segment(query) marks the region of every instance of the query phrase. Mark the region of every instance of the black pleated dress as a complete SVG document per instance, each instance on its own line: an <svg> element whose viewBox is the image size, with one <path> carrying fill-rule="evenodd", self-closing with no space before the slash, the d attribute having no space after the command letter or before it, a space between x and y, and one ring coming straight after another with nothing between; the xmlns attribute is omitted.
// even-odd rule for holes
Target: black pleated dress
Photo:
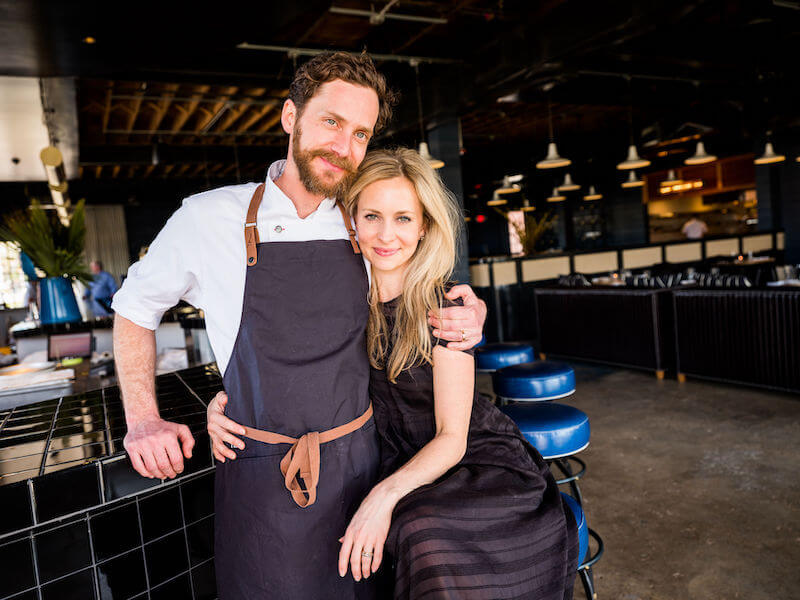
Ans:
<svg viewBox="0 0 800 600"><path fill-rule="evenodd" d="M562 499L554 479L539 453L522 436L515 424L486 398L475 392L467 449L461 461L439 479L408 494L396 506L385 548L394 569L394 599L399 600L498 600L502 599L555 600L571 599L577 564L578 542L575 521ZM432 365L425 365L406 370L398 376L396 385L389 382L385 370L371 369L370 391L381 448L380 479L390 476L434 437L435 427ZM382 304L390 329L393 325L398 299Z"/></svg>

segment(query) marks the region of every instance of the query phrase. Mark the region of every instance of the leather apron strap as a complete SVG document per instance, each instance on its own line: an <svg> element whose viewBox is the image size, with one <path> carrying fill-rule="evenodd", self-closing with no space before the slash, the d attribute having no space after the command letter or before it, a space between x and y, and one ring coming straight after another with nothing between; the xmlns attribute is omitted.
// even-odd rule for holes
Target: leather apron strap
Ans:
<svg viewBox="0 0 800 600"><path fill-rule="evenodd" d="M245 437L269 444L291 444L291 447L280 463L281 472L284 476L286 489L290 492L294 500L299 507L303 508L313 505L316 500L316 493L320 470L320 445L345 436L361 428L372 417L373 409L371 403L368 408L362 415L347 423L323 432L309 432L299 438L295 438L249 427L245 427ZM298 476L303 481L305 488L301 486L298 480Z"/></svg>
<svg viewBox="0 0 800 600"><path fill-rule="evenodd" d="M257 265L257 245L260 241L257 226L257 218L258 210L262 201L265 184L261 183L256 189L251 199L246 218L244 229L247 257L247 267Z"/></svg>
<svg viewBox="0 0 800 600"><path fill-rule="evenodd" d="M339 207L345 226L346 226L352 247L355 254L361 254L360 248L356 239L356 233L352 225L351 218L347 213L342 203L337 201L337 206Z"/></svg>
<svg viewBox="0 0 800 600"><path fill-rule="evenodd" d="M257 246L260 242L257 226L257 217L259 208L262 201L265 187L264 182L255 189L248 208L244 229L247 258L247 266L250 267L257 265ZM340 210L354 253L361 254L360 248L356 239L356 233L354 229L350 218L341 202L337 201L337 205Z"/></svg>

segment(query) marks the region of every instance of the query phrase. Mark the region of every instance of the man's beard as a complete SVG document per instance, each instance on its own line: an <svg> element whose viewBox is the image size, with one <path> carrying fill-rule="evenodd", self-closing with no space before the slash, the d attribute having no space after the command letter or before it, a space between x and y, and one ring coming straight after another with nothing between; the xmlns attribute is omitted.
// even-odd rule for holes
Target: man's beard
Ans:
<svg viewBox="0 0 800 600"><path fill-rule="evenodd" d="M292 145L292 156L298 170L300 180L308 192L328 198L341 199L355 177L356 169L350 162L329 151L322 149L301 150L300 145L300 140L302 133L298 125L295 129ZM318 176L313 170L312 162L315 157L322 157L333 165L343 169L343 173L339 181L332 181L325 177Z"/></svg>

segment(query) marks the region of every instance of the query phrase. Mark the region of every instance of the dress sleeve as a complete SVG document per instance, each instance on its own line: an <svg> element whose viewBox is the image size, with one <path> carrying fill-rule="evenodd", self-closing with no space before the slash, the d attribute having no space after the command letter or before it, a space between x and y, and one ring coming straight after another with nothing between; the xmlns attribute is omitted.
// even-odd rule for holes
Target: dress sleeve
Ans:
<svg viewBox="0 0 800 600"><path fill-rule="evenodd" d="M194 245L198 235L188 204L184 203L170 218L149 247L147 254L128 269L127 277L113 298L112 309L119 314L140 326L153 330L157 328L164 312L175 305L182 299L196 306L199 298L198 269L198 254Z"/></svg>
<svg viewBox="0 0 800 600"><path fill-rule="evenodd" d="M456 298L455 300L451 300L443 296L442 308L446 308L452 306L463 306L463 300L460 298ZM446 347L450 340L441 339L433 335L431 327L431 333L434 345L438 345ZM461 351L474 356L474 348ZM447 292L453 286L448 286L446 290Z"/></svg>

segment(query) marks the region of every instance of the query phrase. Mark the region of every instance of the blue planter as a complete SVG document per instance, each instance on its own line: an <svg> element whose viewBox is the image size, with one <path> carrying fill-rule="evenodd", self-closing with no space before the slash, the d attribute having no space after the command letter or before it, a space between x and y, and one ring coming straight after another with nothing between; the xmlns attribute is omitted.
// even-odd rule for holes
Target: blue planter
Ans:
<svg viewBox="0 0 800 600"><path fill-rule="evenodd" d="M70 278L61 277L50 277L40 280L41 303L40 318L42 325L61 323L80 322L82 319L72 287Z"/></svg>

